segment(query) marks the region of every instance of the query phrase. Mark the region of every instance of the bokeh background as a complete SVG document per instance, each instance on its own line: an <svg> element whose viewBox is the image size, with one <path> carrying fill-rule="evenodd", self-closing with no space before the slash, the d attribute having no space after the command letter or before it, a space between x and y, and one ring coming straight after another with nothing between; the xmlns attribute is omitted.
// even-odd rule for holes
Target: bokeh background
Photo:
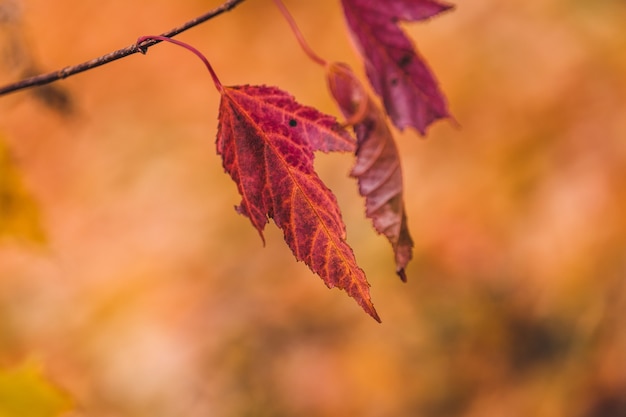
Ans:
<svg viewBox="0 0 626 417"><path fill-rule="evenodd" d="M219 98L203 65L185 50L167 44L57 83L53 88L0 96L0 171L2 219L0 228L0 404L24 397L18 416L272 416L454 417L458 416L619 417L626 415L626 124L626 4L619 0L479 0L457 3L457 10L425 23L404 25L438 77L458 125L438 121L423 140L414 132L397 133L404 171L409 224L416 246L406 285L395 276L392 251L365 219L363 202L348 174L353 160L349 155L319 155L315 165L339 199L353 249L372 286L372 298L384 322L378 325L341 291L328 289L304 264L295 261L275 225L267 227L265 248L248 220L232 210L239 201L235 185L223 171L214 146ZM0 81L5 84L29 73L62 68L134 43L137 36L160 33L221 3L217 0L152 1L0 0ZM270 0L249 0L231 12L178 36L204 52L225 84L271 84L290 91L301 102L339 115L325 88L322 69L306 59ZM362 67L347 38L338 0L285 1L316 51L327 59L348 62L362 75Z"/></svg>

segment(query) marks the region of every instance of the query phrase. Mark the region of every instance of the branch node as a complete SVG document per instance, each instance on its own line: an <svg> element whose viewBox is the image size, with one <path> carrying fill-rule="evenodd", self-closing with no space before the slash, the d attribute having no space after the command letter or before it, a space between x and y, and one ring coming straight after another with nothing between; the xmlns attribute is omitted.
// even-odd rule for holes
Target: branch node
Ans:
<svg viewBox="0 0 626 417"><path fill-rule="evenodd" d="M143 37L140 37L137 41L136 46L137 51L141 53L142 55L146 55L147 52L150 46L154 43L149 40L147 40Z"/></svg>

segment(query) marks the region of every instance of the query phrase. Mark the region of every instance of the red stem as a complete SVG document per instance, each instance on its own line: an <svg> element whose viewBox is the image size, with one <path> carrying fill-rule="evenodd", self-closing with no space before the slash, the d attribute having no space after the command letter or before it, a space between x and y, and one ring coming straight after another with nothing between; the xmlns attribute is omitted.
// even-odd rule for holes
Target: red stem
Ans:
<svg viewBox="0 0 626 417"><path fill-rule="evenodd" d="M199 58L200 58L205 65L211 75L218 92L223 93L223 87L220 81L209 62L207 58L197 49L189 44L178 40L163 36L159 35L147 35L145 36L141 36L137 41L137 48L143 49L141 44L147 41L163 41L171 43L182 47L188 50L193 53Z"/></svg>
<svg viewBox="0 0 626 417"><path fill-rule="evenodd" d="M308 57L318 64L325 67L327 66L327 62L313 51L307 43L303 35L299 29L295 21L281 0L274 0L274 2L280 11L283 16L287 21L292 31L296 37L298 42Z"/></svg>

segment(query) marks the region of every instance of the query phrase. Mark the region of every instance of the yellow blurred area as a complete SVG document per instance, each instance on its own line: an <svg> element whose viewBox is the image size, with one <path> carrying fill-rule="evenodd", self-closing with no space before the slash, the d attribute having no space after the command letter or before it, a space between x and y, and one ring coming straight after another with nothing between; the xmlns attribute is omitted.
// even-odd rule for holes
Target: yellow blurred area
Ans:
<svg viewBox="0 0 626 417"><path fill-rule="evenodd" d="M41 227L37 205L29 194L22 183L20 174L13 164L1 137L0 138L0 240L6 239L11 240L16 239L33 243L40 243L44 241L44 235Z"/></svg>
<svg viewBox="0 0 626 417"><path fill-rule="evenodd" d="M56 417L69 410L71 402L67 396L47 381L36 364L31 361L17 368L4 371L0 371L0 416L5 417Z"/></svg>
<svg viewBox="0 0 626 417"><path fill-rule="evenodd" d="M317 155L319 173L338 197L354 251L372 286L373 301L384 322L379 326L342 292L328 289L304 264L296 262L273 224L267 227L265 248L249 221L232 210L239 201L235 185L223 171L214 147L219 97L203 65L187 51L165 44L55 84L71 98L71 109L28 91L0 97L0 137L23 190L37 207L46 239L45 249L15 240L0 240L0 375L34 356L40 358L46 377L73 400L72 416L183 416L614 417L626 415L626 333L620 323L626 309L626 4L617 0L547 0L543 2L478 0L424 23L404 25L439 79L459 127L439 121L424 141L414 132L397 133L404 171L409 226L417 246L405 285L395 276L393 256L386 240L373 231L354 182L347 177L353 159L348 155ZM42 72L78 63L133 43L138 36L161 33L220 4L219 0L82 2L74 0L0 0L0 83L12 82L34 64ZM178 36L206 54L224 84L271 84L291 92L301 102L338 116L324 84L323 70L307 60L270 0L248 0L236 9ZM285 1L315 50L326 59L346 61L361 75L364 71L346 35L338 0L300 1Z"/></svg>

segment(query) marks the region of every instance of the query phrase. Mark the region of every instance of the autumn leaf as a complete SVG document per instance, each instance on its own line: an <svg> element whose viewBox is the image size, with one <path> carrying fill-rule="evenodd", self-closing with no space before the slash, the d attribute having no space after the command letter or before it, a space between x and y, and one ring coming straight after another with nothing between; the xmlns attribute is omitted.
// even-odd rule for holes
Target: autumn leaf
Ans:
<svg viewBox="0 0 626 417"><path fill-rule="evenodd" d="M5 238L13 240L21 240L36 243L42 243L46 240L41 225L39 211L36 203L32 197L28 192L8 151L0 139L0 238Z"/></svg>
<svg viewBox="0 0 626 417"><path fill-rule="evenodd" d="M418 21L427 19L453 7L435 0L341 0L349 29L357 47L364 58L367 76L373 88L382 99L386 111L396 127L402 130L408 127L414 127L423 135L430 124L438 119L450 117L446 101L433 74L415 48L410 40L397 24L402 21Z"/></svg>
<svg viewBox="0 0 626 417"><path fill-rule="evenodd" d="M297 260L304 261L314 273L318 274L329 288L337 287L346 291L367 313L380 322L371 300L368 283L364 272L357 264L353 251L346 241L346 230L336 198L320 179L314 169L314 151L352 151L356 148L353 139L335 118L298 103L291 95L275 87L265 86L223 86L208 60L199 50L184 42L159 35L149 35L138 38L137 47L145 53L148 42L165 41L183 47L196 55L205 65L221 97L218 116L217 153L222 156L223 167L237 185L242 201L236 208L239 213L248 217L264 242L263 231L270 217L283 232L284 238Z"/></svg>
<svg viewBox="0 0 626 417"><path fill-rule="evenodd" d="M399 154L392 134L387 124L385 115L371 99L358 79L347 65L339 63L329 63L313 51L306 41L297 24L281 0L273 0L289 25L302 49L312 61L325 67L329 87L334 98L347 120L345 125L353 125L357 138L356 163L350 175L358 179L360 194L366 197L366 214L372 221L376 231L386 236L393 248L396 262L396 271L402 280L406 281L405 269L412 256L413 243L408 229L403 198L403 185ZM420 16L436 13L436 10L411 8L406 11L421 12ZM402 15L401 1L388 4L398 15Z"/></svg>
<svg viewBox="0 0 626 417"><path fill-rule="evenodd" d="M320 276L328 287L339 287L355 299L368 314L380 321L371 301L365 274L357 264L352 250L346 241L346 232L336 198L313 170L314 150L335 151L347 151L355 149L353 141L334 119L310 107L300 105L288 94L274 87L260 86L219 87L221 95L217 141L217 150L223 159L223 166L235 182L242 199L237 211L248 217L261 235L270 217L283 232L285 240L297 259L303 261Z"/></svg>
<svg viewBox="0 0 626 417"><path fill-rule="evenodd" d="M354 122L354 128L357 138L356 163L350 175L358 179L360 194L366 198L366 216L372 220L375 230L387 237L394 251L397 272L402 280L406 281L405 269L412 256L413 243L408 228L403 196L403 181L399 153L392 134L387 124L385 115L371 99L358 79L346 64L334 63L328 66L327 75L329 87L334 98L345 116Z"/></svg>

